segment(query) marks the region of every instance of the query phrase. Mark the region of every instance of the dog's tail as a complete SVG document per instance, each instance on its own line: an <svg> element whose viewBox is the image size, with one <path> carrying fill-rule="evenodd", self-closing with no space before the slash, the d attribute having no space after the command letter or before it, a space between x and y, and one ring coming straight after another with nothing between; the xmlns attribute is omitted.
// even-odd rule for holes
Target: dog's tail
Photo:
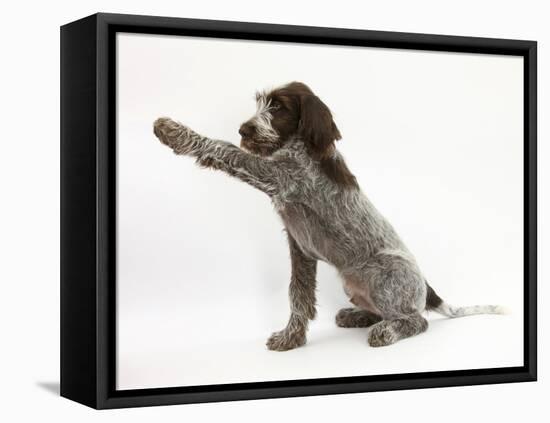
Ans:
<svg viewBox="0 0 550 423"><path fill-rule="evenodd" d="M427 289L426 310L432 310L448 317L453 318L479 314L504 314L507 312L503 307L495 305L479 305L463 307L455 307L448 304L441 299L435 292L427 282L426 283Z"/></svg>

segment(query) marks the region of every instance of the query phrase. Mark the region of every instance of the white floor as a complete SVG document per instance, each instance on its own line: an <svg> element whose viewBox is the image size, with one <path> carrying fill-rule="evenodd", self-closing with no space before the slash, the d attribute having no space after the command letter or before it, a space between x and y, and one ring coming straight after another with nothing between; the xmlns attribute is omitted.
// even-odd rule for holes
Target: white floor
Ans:
<svg viewBox="0 0 550 423"><path fill-rule="evenodd" d="M268 351L264 344L270 331L282 328L286 315L281 311L279 320L264 316L271 311L252 308L253 318L246 321L241 313L232 315L222 308L175 308L134 314L120 320L118 374L118 389L180 386L367 375L513 366L522 366L522 318L516 315L483 315L452 319L447 319L435 313L429 313L430 329L425 333L384 348L371 348L366 341L367 329L340 329L332 322L337 308L331 309L323 296L318 319L311 324L307 344L303 347L287 352ZM201 316L205 313L220 313L218 320L209 316L209 326L201 325ZM235 308L244 308L244 304L234 304Z"/></svg>

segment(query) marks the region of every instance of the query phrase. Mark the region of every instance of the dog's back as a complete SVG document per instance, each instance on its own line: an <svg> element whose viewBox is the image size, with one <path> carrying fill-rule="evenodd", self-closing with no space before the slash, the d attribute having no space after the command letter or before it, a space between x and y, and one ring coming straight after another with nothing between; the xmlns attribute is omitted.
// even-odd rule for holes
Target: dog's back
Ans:
<svg viewBox="0 0 550 423"><path fill-rule="evenodd" d="M383 249L406 250L404 245L389 222L382 216L358 187L342 186L326 175L319 162L312 159L305 151L305 147L298 142L293 142L286 148L281 149L274 158L283 157L287 160L292 159L294 165L280 182L279 193L272 198L275 208L283 220L286 228L306 254L334 265L340 270L361 265L372 255ZM344 160L339 152L335 151L335 160Z"/></svg>

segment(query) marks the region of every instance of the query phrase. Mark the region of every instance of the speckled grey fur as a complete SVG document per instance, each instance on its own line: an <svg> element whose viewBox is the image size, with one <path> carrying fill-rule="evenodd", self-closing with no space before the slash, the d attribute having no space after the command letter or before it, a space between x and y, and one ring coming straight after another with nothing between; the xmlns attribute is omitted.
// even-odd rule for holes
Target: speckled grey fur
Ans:
<svg viewBox="0 0 550 423"><path fill-rule="evenodd" d="M261 190L269 196L287 231L292 261L292 273L289 294L291 306L291 314L287 327L273 334L266 343L269 349L283 351L305 344L308 320L315 318L315 277L317 260L322 260L335 266L343 279L345 291L356 308L341 310L336 317L336 323L342 327L370 327L368 341L371 346L383 346L427 330L428 322L421 314L426 306L427 285L415 259L403 243L392 226L378 211L359 188L344 188L326 176L320 169L319 162L311 157L304 142L297 136L266 158L251 154L228 142L213 140L198 134L187 127L168 118L159 118L154 125L154 131L161 142L172 148L175 153L194 157L199 165L221 170ZM443 303L435 310L452 317L480 312L500 312L500 309L482 305L475 309L456 309ZM339 152L334 148L333 160L343 160Z"/></svg>

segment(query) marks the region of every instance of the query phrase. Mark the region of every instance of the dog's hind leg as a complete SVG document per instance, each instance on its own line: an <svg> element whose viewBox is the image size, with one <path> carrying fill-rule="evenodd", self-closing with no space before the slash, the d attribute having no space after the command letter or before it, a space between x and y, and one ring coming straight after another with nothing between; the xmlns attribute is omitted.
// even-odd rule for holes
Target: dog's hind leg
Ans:
<svg viewBox="0 0 550 423"><path fill-rule="evenodd" d="M267 341L266 345L271 350L284 351L296 348L305 344L306 340L306 334L309 320L315 319L316 313L316 299L315 295L316 281L316 271L317 261L304 255L295 241L289 233L288 238L290 250L292 271L289 289L289 294L291 313L287 326L283 330L273 333Z"/></svg>
<svg viewBox="0 0 550 423"><path fill-rule="evenodd" d="M370 346L375 347L390 345L401 339L419 334L427 330L428 326L428 321L418 313L415 312L410 314L390 320L383 320L371 327L368 336L368 342Z"/></svg>
<svg viewBox="0 0 550 423"><path fill-rule="evenodd" d="M343 328L363 328L371 326L378 322L379 322L383 319L379 316L366 310L364 310L357 308L342 308L337 314L335 318L336 325Z"/></svg>
<svg viewBox="0 0 550 423"><path fill-rule="evenodd" d="M420 334L428 329L428 321L420 314L424 309L426 301L427 289L425 281L413 259L408 257L406 253L388 253L384 252L376 255L371 261L371 265L365 269L364 277L368 282L370 296L373 304L380 313L383 320L373 325L370 329L368 335L368 343L374 347L389 345L394 343L401 339Z"/></svg>

